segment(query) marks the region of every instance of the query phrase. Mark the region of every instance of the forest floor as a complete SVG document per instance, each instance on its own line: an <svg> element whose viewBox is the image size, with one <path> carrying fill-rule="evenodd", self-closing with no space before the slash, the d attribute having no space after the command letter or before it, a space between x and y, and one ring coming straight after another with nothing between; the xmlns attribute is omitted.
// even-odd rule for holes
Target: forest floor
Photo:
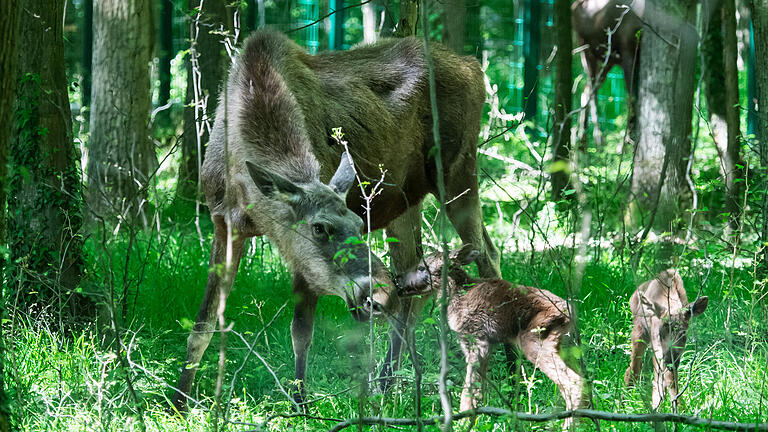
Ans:
<svg viewBox="0 0 768 432"><path fill-rule="evenodd" d="M102 351L93 327L65 337L53 332L47 324L17 317L4 324L9 351L6 369L15 413L23 431L63 430L102 431L141 430L140 417L147 431L210 431L222 411L214 408L220 339L215 336L201 363L192 396L198 401L185 419L169 413L169 399L184 361L187 337L201 299L207 274L207 241L201 244L194 230L178 231L165 227L163 236L140 236L133 244L128 270L123 267L128 246L124 238L110 243L117 286L128 286L125 329L121 339L128 350L134 395L126 387L126 374L115 354ZM386 395L375 394L360 398L372 370L369 359L368 324L355 323L340 298L321 297L310 356L308 386L311 415L326 419L270 417L293 411L272 375L273 371L283 388L290 388L293 371L293 355L289 331L292 312L290 275L267 242L259 239L242 263L226 312L234 332L227 339L223 397L230 423L220 430L255 431L267 420L264 431L327 430L338 420L357 416L361 408L370 416L415 417L414 369L408 358L398 375L398 384ZM749 267L733 269L701 257L701 251L683 258L679 267L691 300L702 294L710 297L707 312L694 319L680 370L680 387L684 389L682 413L725 421L768 422L768 314ZM584 365L592 383L595 408L611 412L644 413L649 411L651 365L648 353L641 383L635 390L624 389L623 376L629 361L631 322L629 298L639 280L607 250L593 251L585 268L578 310ZM507 370L503 349L497 349L492 360L487 405L536 414L562 410L563 401L552 383L525 361L512 374ZM437 383L440 359L438 337L439 309L430 304L421 316L416 331L416 345L423 371L422 405L424 417L441 414ZM505 253L501 267L506 280L546 289L566 298L562 268L551 252ZM521 425L509 419L479 417L474 430L489 431L559 429L561 422ZM455 337L451 336L448 378L455 405L458 401L466 367ZM91 284L107 281L104 257L97 244L88 246ZM374 361L380 362L387 348L386 324L375 324ZM653 430L649 424L603 423L602 430ZM659 410L668 412L672 409L667 399ZM250 344L264 362L248 351ZM677 430L694 430L694 426L678 426Z"/></svg>

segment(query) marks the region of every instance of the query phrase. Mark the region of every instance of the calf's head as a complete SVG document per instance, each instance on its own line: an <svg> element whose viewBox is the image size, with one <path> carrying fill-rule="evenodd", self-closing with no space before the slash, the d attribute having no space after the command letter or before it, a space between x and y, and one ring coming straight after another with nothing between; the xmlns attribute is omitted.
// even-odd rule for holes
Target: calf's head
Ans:
<svg viewBox="0 0 768 432"><path fill-rule="evenodd" d="M417 265L405 272L395 277L394 283L397 288L398 295L402 297L409 297L419 295L426 295L436 292L440 293L441 283L441 272L444 265L444 256L442 252L438 251L422 258L422 259ZM465 244L460 249L449 252L449 266L453 267L455 266L460 267L472 263L480 256L480 252L473 249L472 244Z"/></svg>
<svg viewBox="0 0 768 432"><path fill-rule="evenodd" d="M344 200L347 192L355 181L354 170L345 153L335 174L327 185L316 180L301 184L291 181L276 173L246 162L250 176L265 198L274 202L280 210L281 221L273 221L272 225L278 227L271 235L277 243L281 253L291 265L292 269L303 277L311 291L318 295L336 295L343 298L355 319L365 321L371 315L394 313L399 306L396 296L390 294L392 284L387 270L379 258L372 254L361 237L363 222L359 216L347 208ZM276 218L275 214L265 214L256 217Z"/></svg>
<svg viewBox="0 0 768 432"><path fill-rule="evenodd" d="M706 310L708 303L708 296L703 296L679 309L671 312L664 306L650 300L641 293L640 299L645 310L651 312L649 327L652 342L657 341L661 346L653 346L654 350L661 350L656 354L661 356L666 367L674 369L678 367L682 353L685 347L691 318L699 315Z"/></svg>

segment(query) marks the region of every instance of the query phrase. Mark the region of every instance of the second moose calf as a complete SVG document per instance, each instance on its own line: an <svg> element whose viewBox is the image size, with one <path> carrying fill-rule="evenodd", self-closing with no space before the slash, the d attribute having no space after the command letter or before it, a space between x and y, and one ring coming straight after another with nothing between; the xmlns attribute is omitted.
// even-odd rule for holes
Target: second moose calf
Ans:
<svg viewBox="0 0 768 432"><path fill-rule="evenodd" d="M546 290L515 285L500 279L481 279L471 278L462 267L474 261L479 254L468 245L460 249L449 253L450 263L446 290L449 297L448 310L448 323L451 329L458 334L467 365L465 382L462 393L460 407L462 411L474 408L482 393L480 384L484 381L489 359L493 346L500 343L513 343L520 347L527 358L557 385L565 401L566 409L575 409L584 405L583 392L583 378L563 360L568 357L565 348L569 340L570 322L566 301ZM415 268L395 278L400 296L426 295L434 293L441 297L441 270L444 264L442 254L438 252L428 256Z"/></svg>
<svg viewBox="0 0 768 432"><path fill-rule="evenodd" d="M643 357L646 348L649 343L653 351L654 378L652 388L652 406L654 410L659 407L666 391L669 392L672 404L676 406L678 395L678 368L681 356L686 344L688 329L691 317L701 314L707 307L708 297L702 296L692 303L688 302L682 279L676 270L669 269L661 272L655 279L646 282L639 286L630 298L630 308L634 317L631 338L632 347L631 362L625 374L625 383L627 387L632 386L639 376L642 369Z"/></svg>

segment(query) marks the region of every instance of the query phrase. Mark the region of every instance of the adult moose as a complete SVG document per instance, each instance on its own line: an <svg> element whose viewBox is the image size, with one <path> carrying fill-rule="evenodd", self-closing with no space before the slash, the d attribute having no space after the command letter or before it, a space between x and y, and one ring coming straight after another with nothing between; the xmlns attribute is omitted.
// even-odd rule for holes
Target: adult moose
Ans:
<svg viewBox="0 0 768 432"><path fill-rule="evenodd" d="M578 0L572 6L572 25L581 45L587 45L582 52L582 64L589 77L589 84L585 90L585 96L592 95L591 100L582 100L582 105L589 102L591 115L595 130L596 142L601 140L597 126L597 92L605 80L612 67L618 65L623 69L625 86L630 102L630 122L633 122L633 114L637 92L637 74L639 62L639 45L638 32L643 26L638 14L643 8L644 0L627 1L623 0ZM581 130L586 130L587 118L582 111L580 122Z"/></svg>
<svg viewBox="0 0 768 432"><path fill-rule="evenodd" d="M358 174L365 179L380 178L380 168L386 170L383 190L371 204L370 229L384 228L400 241L391 245L391 261L396 271L404 271L420 259L420 202L427 193L436 193L437 178L433 159L428 156L433 143L427 67L422 42L414 38L389 40L347 51L309 55L284 35L261 30L247 39L231 70L218 107L201 176L215 231L205 295L188 343L188 353L173 402L177 409L184 410L199 360L210 341L219 310L223 311L248 236L268 235L293 270L293 289L296 300L291 328L297 381L302 383L306 376L307 353L312 339L315 310L319 295L338 295L345 299L355 319L366 320L370 307L393 314L390 349L381 375L389 377L399 364L402 336L410 333L408 316L421 305L406 301L399 307L395 296L390 296L390 281L380 260L373 259L374 280L369 281L365 246L356 245L350 254L361 258L342 263L334 259L338 250L349 246L344 240L361 232L364 200L356 187L349 163L342 160L342 148L331 139L332 128L342 127ZM480 246L479 271L486 276L499 275L498 253L486 233L481 219L476 172L476 149L484 97L483 77L477 60L457 56L438 44L431 48L434 59L446 192L454 199L446 211L463 242ZM368 300L372 284L385 284ZM304 399L304 385L299 385L298 399Z"/></svg>

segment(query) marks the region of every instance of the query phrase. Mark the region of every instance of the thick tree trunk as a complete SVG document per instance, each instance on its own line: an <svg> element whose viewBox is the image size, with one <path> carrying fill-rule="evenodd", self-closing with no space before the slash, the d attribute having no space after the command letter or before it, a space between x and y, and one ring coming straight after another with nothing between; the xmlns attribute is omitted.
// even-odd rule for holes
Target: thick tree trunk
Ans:
<svg viewBox="0 0 768 432"><path fill-rule="evenodd" d="M702 12L705 17L709 17L702 45L702 69L705 93L708 111L708 116L713 137L719 151L726 146L727 140L726 102L724 81L725 81L724 49L724 38L722 12L722 2L713 3L712 6L718 6L713 10L709 10L705 7ZM720 173L724 175L722 168Z"/></svg>
<svg viewBox="0 0 768 432"><path fill-rule="evenodd" d="M416 27L418 23L419 9L419 0L401 0L400 2L398 23L394 35L396 37L405 37L413 35L416 35Z"/></svg>
<svg viewBox="0 0 768 432"><path fill-rule="evenodd" d="M761 172L763 176L763 189L768 188L768 58L768 0L752 0L751 7L755 53L755 69L757 88L758 114L757 136L760 154ZM768 240L768 195L764 191L762 206L761 243L766 244ZM763 274L768 273L768 247L764 247L761 267Z"/></svg>
<svg viewBox="0 0 768 432"><path fill-rule="evenodd" d="M443 4L444 10L444 23L443 42L456 53L460 54L464 54L466 23L466 0L445 0Z"/></svg>
<svg viewBox="0 0 768 432"><path fill-rule="evenodd" d="M160 59L158 70L159 83L158 96L158 105L164 105L168 103L170 99L171 81L171 61L174 57L172 42L173 42L173 14L174 0L162 0L160 26L160 51L159 55Z"/></svg>
<svg viewBox="0 0 768 432"><path fill-rule="evenodd" d="M540 41L541 9L540 0L528 0L526 3L526 16L524 34L524 75L523 100L525 119L531 121L535 121L538 113L538 71L540 55Z"/></svg>
<svg viewBox="0 0 768 432"><path fill-rule="evenodd" d="M469 48L468 54L473 55L479 59L482 59L483 41L481 23L481 5L480 1L472 1L467 5L466 14L465 49ZM510 5L510 14L512 14L511 7Z"/></svg>
<svg viewBox="0 0 768 432"><path fill-rule="evenodd" d="M572 67L572 47L571 12L569 0L555 0L554 7L554 20L557 42L557 50L555 60L555 103L553 128L551 134L552 139L553 163L551 180L552 186L552 200L557 201L562 198L562 194L568 183L570 171L569 167L571 144L570 136L571 132L571 118L569 114L572 107L572 88L573 84Z"/></svg>
<svg viewBox="0 0 768 432"><path fill-rule="evenodd" d="M657 234L672 233L663 237L660 252L656 260L657 265L665 268L671 264L674 253L674 239L682 233L683 217L690 210L691 195L686 178L687 163L690 156L690 139L696 58L697 34L694 25L696 2L690 1L669 3L657 0L646 2L645 20L655 31L644 30L640 50L639 107L638 119L640 135L635 154L632 188L633 197L628 213L630 226L639 227L650 226Z"/></svg>
<svg viewBox="0 0 768 432"><path fill-rule="evenodd" d="M5 207L6 201L6 167L8 159L8 151L12 122L12 109L16 82L17 54L17 43L21 3L16 1L0 2L0 76L5 78L0 80L0 245L6 245L5 235L6 219ZM10 428L10 411L4 385L8 381L4 377L5 346L2 331L2 326L0 326L0 432L8 432ZM0 288L0 322L4 322L5 316L5 301L3 297L4 290ZM0 279L3 279L5 268L4 255L0 253Z"/></svg>
<svg viewBox="0 0 768 432"><path fill-rule="evenodd" d="M157 166L157 159L154 146L149 137L148 125L150 109L149 65L151 52L150 36L152 28L150 0L101 0L94 3L93 87L92 92L91 131L88 160L89 205L92 211L104 216L120 216L132 218L142 213L151 179Z"/></svg>
<svg viewBox="0 0 768 432"><path fill-rule="evenodd" d="M223 45L221 32L232 28L231 17L228 12L226 0L204 0L200 21L196 23L196 15L192 17L190 25L190 38L193 42L189 55L194 57L194 61L187 61L187 90L185 99L184 124L184 133L182 139L182 150L176 198L191 201L202 198L198 195L199 173L208 139L208 129L212 124L218 96L218 90L230 62ZM200 0L189 0L189 10L200 6ZM192 65L197 64L196 71Z"/></svg>
<svg viewBox="0 0 768 432"><path fill-rule="evenodd" d="M725 109L726 113L727 135L726 145L721 149L722 159L722 165L725 172L726 194L725 210L729 213L729 223L731 230L738 231L741 211L744 179L744 164L741 155L740 104L739 94L737 61L738 51L736 33L736 13L734 0L723 0L724 47Z"/></svg>
<svg viewBox="0 0 768 432"><path fill-rule="evenodd" d="M10 260L20 266L8 275L16 280L9 285L18 288L19 306L34 313L44 313L53 318L55 325L67 325L73 316L92 313L92 304L74 293L82 275L81 198L80 171L78 167L79 155L73 144L71 122L64 57L63 22L64 0L27 0L24 5L19 28L19 47L25 47L18 55L15 119L11 142L10 163L12 174L9 180L8 224ZM62 314L65 309L72 312L65 320Z"/></svg>

